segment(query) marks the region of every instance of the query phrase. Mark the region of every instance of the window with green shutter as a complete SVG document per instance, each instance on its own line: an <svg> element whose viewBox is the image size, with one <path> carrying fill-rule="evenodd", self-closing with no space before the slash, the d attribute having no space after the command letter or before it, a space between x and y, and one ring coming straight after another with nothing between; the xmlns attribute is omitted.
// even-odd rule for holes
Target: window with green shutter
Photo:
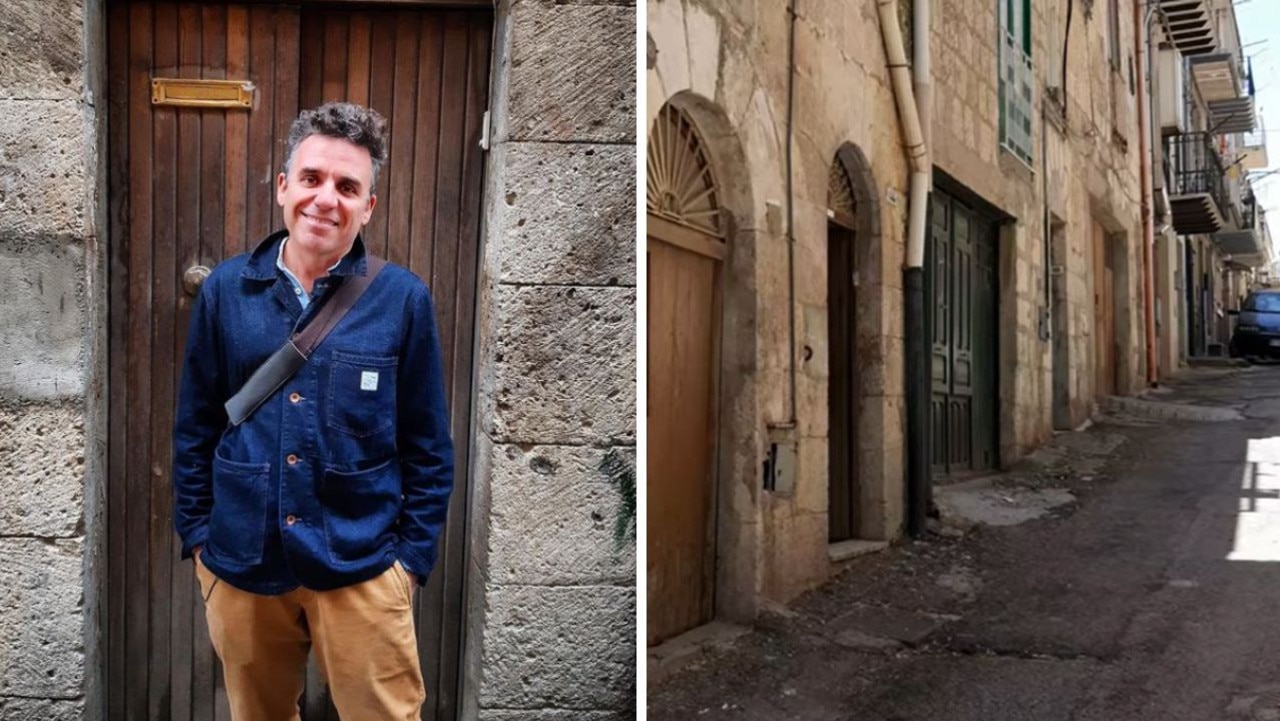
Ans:
<svg viewBox="0 0 1280 721"><path fill-rule="evenodd" d="M1031 27L1030 0L1000 0L1000 22L998 46L999 60L999 133L1001 146L1029 165L1033 165L1032 106L1033 73L1031 59Z"/></svg>

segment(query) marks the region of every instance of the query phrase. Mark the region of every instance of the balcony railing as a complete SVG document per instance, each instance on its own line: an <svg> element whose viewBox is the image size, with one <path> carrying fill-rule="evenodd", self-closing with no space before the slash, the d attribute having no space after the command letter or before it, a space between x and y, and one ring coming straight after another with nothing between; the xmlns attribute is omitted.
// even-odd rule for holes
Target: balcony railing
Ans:
<svg viewBox="0 0 1280 721"><path fill-rule="evenodd" d="M1170 199L1173 210L1174 229L1181 234L1213 233L1222 230L1224 223L1224 211L1227 206L1225 194L1223 165L1211 141L1213 136L1205 132L1198 132L1169 137L1165 140L1170 180Z"/></svg>
<svg viewBox="0 0 1280 721"><path fill-rule="evenodd" d="M1000 55L999 100L1000 104L999 121L1000 144L1028 165L1033 165L1032 114L1032 85L1033 73L1030 58L1024 51L1018 39L1006 30L1000 33L1002 38Z"/></svg>

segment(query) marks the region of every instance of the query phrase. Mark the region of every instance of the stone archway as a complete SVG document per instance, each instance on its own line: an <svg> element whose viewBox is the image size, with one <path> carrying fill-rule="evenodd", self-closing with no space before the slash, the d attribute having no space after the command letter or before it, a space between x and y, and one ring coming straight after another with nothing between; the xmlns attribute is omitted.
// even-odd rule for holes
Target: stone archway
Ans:
<svg viewBox="0 0 1280 721"><path fill-rule="evenodd" d="M857 146L847 143L838 149L828 169L827 208L828 356L828 530L830 543L886 538L891 534L884 514L886 481L884 468L875 466L870 449L884 446L884 407L869 393L873 386L886 387L886 362L881 335L895 335L883 329L879 311L885 301L880 269L881 259L878 198L867 158Z"/></svg>

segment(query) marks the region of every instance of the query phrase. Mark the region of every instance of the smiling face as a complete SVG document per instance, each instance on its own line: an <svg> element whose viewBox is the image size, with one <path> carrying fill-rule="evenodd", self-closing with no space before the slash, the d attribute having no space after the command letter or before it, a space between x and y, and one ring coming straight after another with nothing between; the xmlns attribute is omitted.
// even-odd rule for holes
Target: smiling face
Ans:
<svg viewBox="0 0 1280 721"><path fill-rule="evenodd" d="M321 135L311 135L298 144L286 173L279 174L277 186L277 202L281 206L290 241L285 250L298 250L307 260L324 267L330 266L348 251L360 230L369 220L377 199L372 192L373 167L369 151L347 140Z"/></svg>

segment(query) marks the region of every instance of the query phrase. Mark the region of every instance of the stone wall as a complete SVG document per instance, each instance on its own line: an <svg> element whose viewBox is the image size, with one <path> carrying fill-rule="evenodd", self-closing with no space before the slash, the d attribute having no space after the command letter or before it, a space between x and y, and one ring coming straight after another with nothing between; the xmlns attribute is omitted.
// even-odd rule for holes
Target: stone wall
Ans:
<svg viewBox="0 0 1280 721"><path fill-rule="evenodd" d="M723 206L732 214L725 306L721 377L733 389L722 390L717 562L717 612L723 618L750 616L755 606L742 598L784 601L828 579L836 568L828 558L828 428L827 201L828 173L841 147L859 148L863 166L850 169L869 195L858 209L867 230L858 239L859 343L863 409L859 423L861 506L868 520L864 535L872 540L897 538L903 525L904 444L902 278L906 169L874 3L803 2L795 24L794 134L792 140L795 287L789 271L786 177L789 19L786 3L738 3L707 0L652 0L647 4L649 57L646 85L648 125L668 101L684 109L698 126L713 162ZM771 442L797 445L798 465L794 488L762 492L760 470ZM795 338L790 333L789 305L794 298ZM790 397L792 363L796 367L796 397ZM794 401L796 427L784 428L790 419Z"/></svg>
<svg viewBox="0 0 1280 721"><path fill-rule="evenodd" d="M492 147L487 161L478 350L478 402L474 424L474 468L464 718L607 720L631 716L635 695L636 328L635 223L635 6L628 1L505 0L498 6L492 115Z"/></svg>
<svg viewBox="0 0 1280 721"><path fill-rule="evenodd" d="M16 0L0 14L0 492L0 678L0 719L77 719L94 712L93 704L100 699L97 572L102 533L100 518L105 453L101 388L105 321L104 264L98 241L103 218L97 190L101 172L97 141L101 124L94 102L102 87L99 4L90 0Z"/></svg>
<svg viewBox="0 0 1280 721"><path fill-rule="evenodd" d="M1130 7L1120 5L1121 67L1114 71L1107 59L1105 4L1096 4L1091 13L1075 2L1067 64L1065 121L1044 121L1046 87L1060 87L1066 0L1032 3L1033 124L1034 156L1030 167L998 145L998 3L987 0L957 0L935 10L932 21L935 98L933 131L934 165L1010 218L1001 239L1001 462L1011 463L1043 442L1052 431L1052 344L1040 335L1040 318L1051 307L1046 297L1046 213L1065 225L1069 383L1073 424L1085 421L1096 395L1094 346L1098 341L1094 319L1093 222L1100 223L1118 249L1116 320L1121 394L1141 388L1145 377L1145 343L1143 327L1139 144L1135 96L1129 92L1128 63L1136 42ZM1051 105L1048 113L1061 115L1060 105Z"/></svg>

